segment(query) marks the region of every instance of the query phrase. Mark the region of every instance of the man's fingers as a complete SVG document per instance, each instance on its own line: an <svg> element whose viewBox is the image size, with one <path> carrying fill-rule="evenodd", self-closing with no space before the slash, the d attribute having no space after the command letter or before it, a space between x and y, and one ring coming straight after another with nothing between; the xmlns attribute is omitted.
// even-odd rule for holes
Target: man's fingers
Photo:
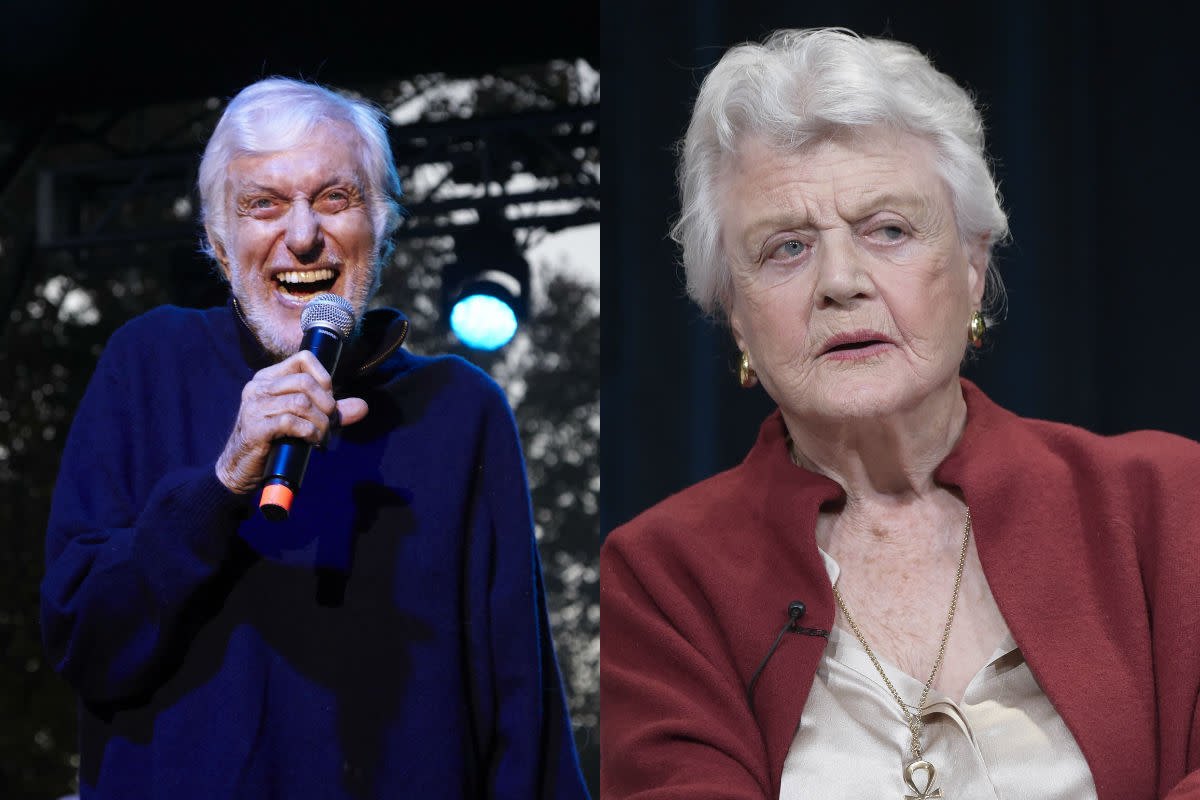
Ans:
<svg viewBox="0 0 1200 800"><path fill-rule="evenodd" d="M312 352L306 351L300 351L282 361L265 368L256 373L255 378L279 378L289 375L304 373L313 377L321 387L329 391L332 387L332 382L328 372Z"/></svg>
<svg viewBox="0 0 1200 800"><path fill-rule="evenodd" d="M334 400L331 392L309 373L298 372L275 377L267 377L260 374L248 384L243 394L243 404L249 404L260 409L265 413L281 408L286 411L299 411L306 405L311 405L319 410L325 416L332 414L334 409Z"/></svg>
<svg viewBox="0 0 1200 800"><path fill-rule="evenodd" d="M343 426L352 424L361 420L367 415L368 407L365 401L360 398L347 398L337 401L337 405L336 414L338 418L336 423Z"/></svg>
<svg viewBox="0 0 1200 800"><path fill-rule="evenodd" d="M252 491L260 478L272 441L289 436L316 445L322 444L337 426L353 424L367 415L367 405L361 398L334 399L328 374L313 354L305 351L295 354L284 361L259 371L244 389L235 427L217 464L218 477L233 491L241 493Z"/></svg>

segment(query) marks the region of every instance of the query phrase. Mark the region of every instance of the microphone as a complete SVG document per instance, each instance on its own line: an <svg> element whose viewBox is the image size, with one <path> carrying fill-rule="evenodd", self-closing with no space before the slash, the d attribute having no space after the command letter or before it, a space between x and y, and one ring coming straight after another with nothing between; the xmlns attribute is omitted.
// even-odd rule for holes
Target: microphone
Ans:
<svg viewBox="0 0 1200 800"><path fill-rule="evenodd" d="M310 299L302 310L301 321L303 336L300 350L312 352L330 375L334 374L344 343L348 340L354 328L353 306L342 297L331 293L321 293ZM292 437L284 437L273 442L267 461L263 479L264 485L259 506L265 518L276 522L288 519L294 495L300 489L312 447L311 443Z"/></svg>
<svg viewBox="0 0 1200 800"><path fill-rule="evenodd" d="M828 640L829 632L823 629L804 627L798 624L799 620L806 614L806 605L801 601L791 601L788 606L787 611L789 619L780 631L771 647L750 680L746 694L750 709L753 714L755 710L753 695L755 684L767 663L777 648L785 633L790 632L817 637L823 637Z"/></svg>

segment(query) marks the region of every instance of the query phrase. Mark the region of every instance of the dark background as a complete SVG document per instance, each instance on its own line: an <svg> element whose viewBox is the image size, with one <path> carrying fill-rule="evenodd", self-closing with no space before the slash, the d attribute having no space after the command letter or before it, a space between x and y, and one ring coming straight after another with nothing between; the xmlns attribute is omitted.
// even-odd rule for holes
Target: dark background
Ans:
<svg viewBox="0 0 1200 800"><path fill-rule="evenodd" d="M321 81L333 85L358 85L383 78L435 72L472 77L501 66L584 56L595 66L599 61L599 6L586 3L560 4L539 0L517 4L393 3L346 0L335 3L300 0L281 5L212 0L197 4L121 3L111 0L47 0L35 3L5 2L0 30L0 66L4 89L3 119L72 107L110 108L115 105L214 95L227 98L253 80L275 74Z"/></svg>
<svg viewBox="0 0 1200 800"><path fill-rule="evenodd" d="M914 44L983 102L989 142L1011 227L1013 243L997 251L1011 309L978 361L964 372L1002 405L1021 414L1070 422L1104 433L1155 427L1199 439L1195 304L1200 283L1197 253L1197 187L1200 183L1195 120L1200 72L1195 46L1196 12L1157 0L1135 4L1018 0L1009 3L913 2L781 2L705 0L643 4L604 17L606 211L603 229L603 363L602 526L607 531L671 493L740 461L751 445L763 416L773 407L761 388L742 390L736 380L736 355L728 331L706 322L685 295L676 247L666 233L677 211L672 144L683 134L699 81L727 47L783 27L847 26L864 35L886 35Z"/></svg>

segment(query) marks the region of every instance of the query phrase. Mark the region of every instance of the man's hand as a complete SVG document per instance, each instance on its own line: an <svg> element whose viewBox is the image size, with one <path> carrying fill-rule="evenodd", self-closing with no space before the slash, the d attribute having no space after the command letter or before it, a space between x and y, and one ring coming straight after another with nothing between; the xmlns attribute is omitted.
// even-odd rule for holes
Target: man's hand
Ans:
<svg viewBox="0 0 1200 800"><path fill-rule="evenodd" d="M301 351L281 362L259 371L243 389L237 419L232 432L216 464L216 475L223 484L236 494L249 494L259 488L272 442L277 438L292 437L320 445L333 423L335 408L341 425L349 425L366 417L367 405L361 398L333 399L331 377L311 352Z"/></svg>

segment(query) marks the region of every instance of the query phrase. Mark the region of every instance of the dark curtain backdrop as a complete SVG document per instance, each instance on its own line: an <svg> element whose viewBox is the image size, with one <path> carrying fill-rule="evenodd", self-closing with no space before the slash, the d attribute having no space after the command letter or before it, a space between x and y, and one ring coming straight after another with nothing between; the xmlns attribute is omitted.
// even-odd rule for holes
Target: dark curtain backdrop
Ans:
<svg viewBox="0 0 1200 800"><path fill-rule="evenodd" d="M768 2L762 0L636 3L605 11L605 223L603 227L603 522L606 532L674 491L741 461L772 404L760 388L745 391L736 384L736 355L727 331L705 321L686 298L668 225L677 211L672 143L682 135L699 80L729 45L762 37L774 28L837 25L912 42L983 101L993 158L1012 228L1012 243L999 251L999 265L1008 289L1010 310L983 357L965 373L1002 405L1024 415L1070 422L1103 433L1157 427L1199 440L1195 306L1199 285L1197 188L1200 172L1194 121L1200 71L1196 58L1196 13L1169 3L1014 2L976 5L946 2Z"/></svg>

